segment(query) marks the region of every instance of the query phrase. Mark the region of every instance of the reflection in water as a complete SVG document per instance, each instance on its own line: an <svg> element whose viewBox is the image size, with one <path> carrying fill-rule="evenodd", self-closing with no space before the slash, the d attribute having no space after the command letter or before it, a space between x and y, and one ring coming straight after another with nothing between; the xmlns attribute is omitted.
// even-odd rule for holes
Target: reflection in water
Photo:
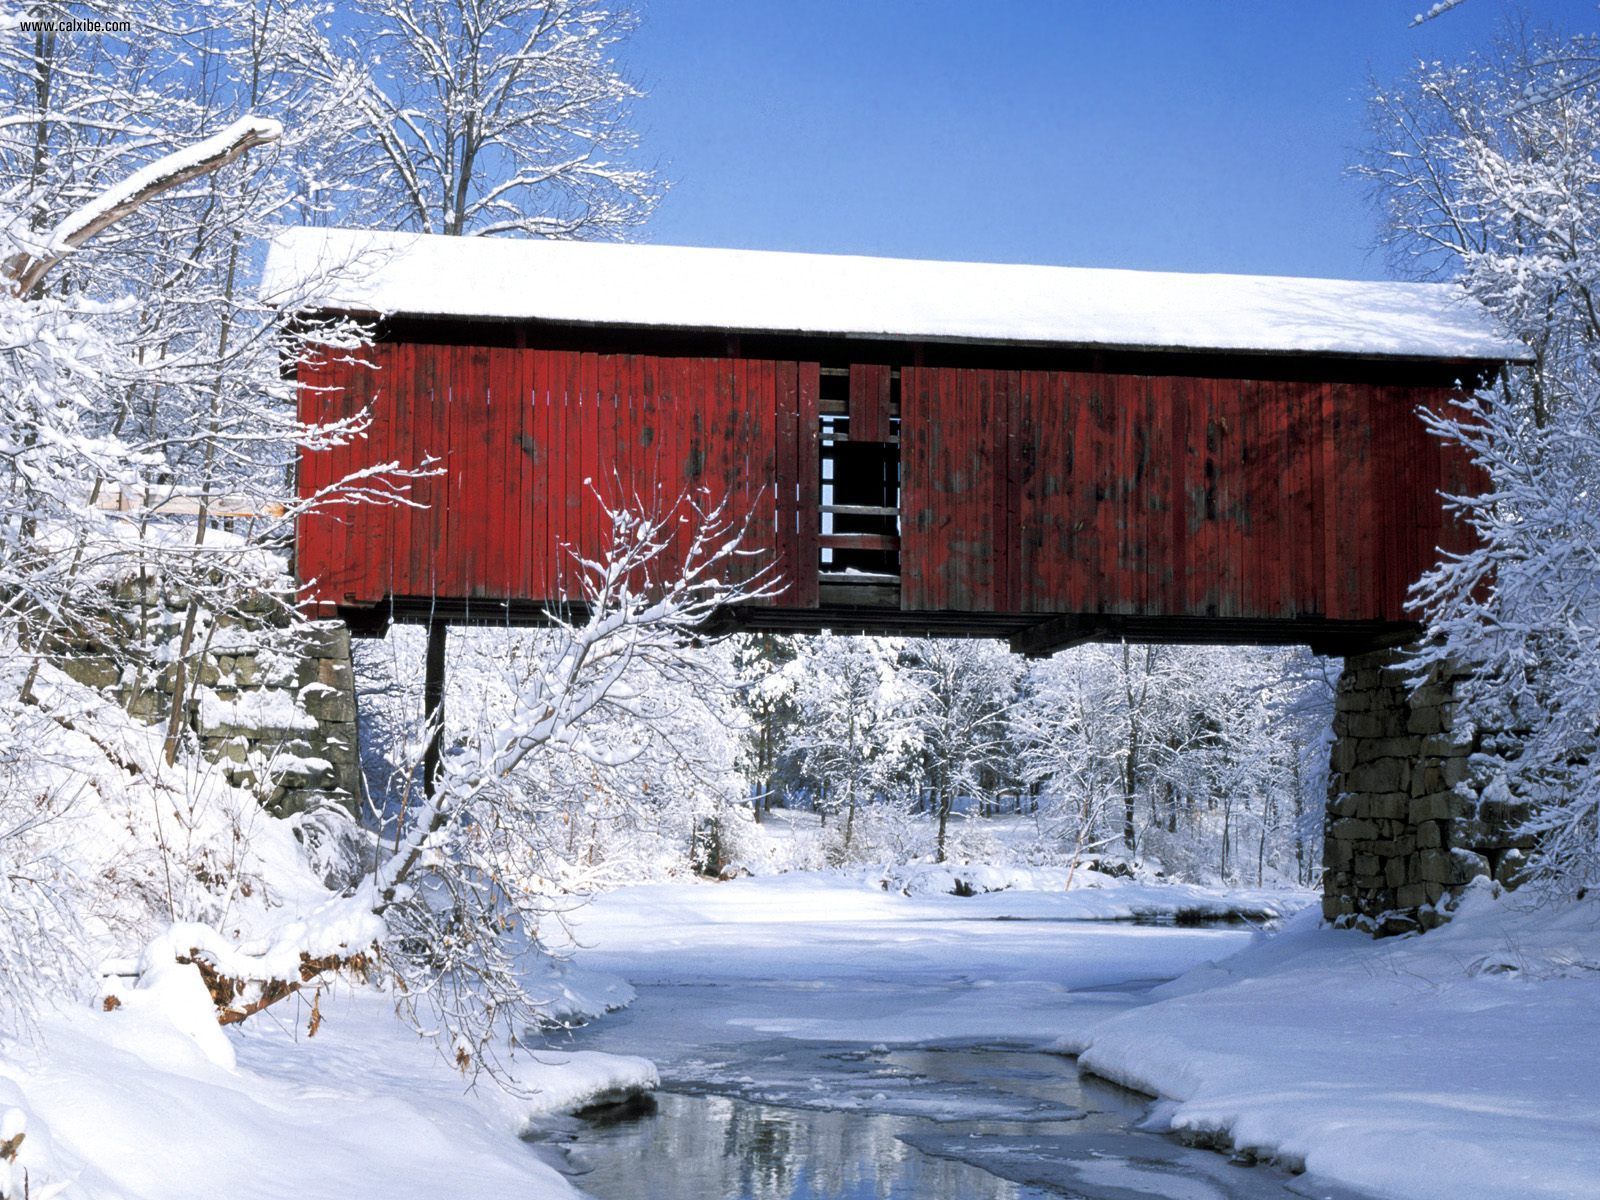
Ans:
<svg viewBox="0 0 1600 1200"><path fill-rule="evenodd" d="M1011 1183L961 1161L922 1154L899 1138L928 1123L912 1118L784 1108L722 1097L661 1094L657 1114L635 1123L584 1132L566 1151L576 1185L602 1200L966 1200L1026 1200L1058 1194Z"/></svg>

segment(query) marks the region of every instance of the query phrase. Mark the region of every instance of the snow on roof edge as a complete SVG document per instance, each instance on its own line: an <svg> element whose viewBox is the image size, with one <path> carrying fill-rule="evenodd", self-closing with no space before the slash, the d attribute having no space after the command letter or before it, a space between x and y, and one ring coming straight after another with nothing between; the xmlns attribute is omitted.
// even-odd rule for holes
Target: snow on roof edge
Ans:
<svg viewBox="0 0 1600 1200"><path fill-rule="evenodd" d="M1489 314L1450 285L957 262L611 243L463 238L357 230L290 227L271 240L260 290L264 300L287 310L328 309L447 319L530 320L579 325L1134 350L1292 354L1495 362L1528 360L1526 347L1499 334Z"/></svg>

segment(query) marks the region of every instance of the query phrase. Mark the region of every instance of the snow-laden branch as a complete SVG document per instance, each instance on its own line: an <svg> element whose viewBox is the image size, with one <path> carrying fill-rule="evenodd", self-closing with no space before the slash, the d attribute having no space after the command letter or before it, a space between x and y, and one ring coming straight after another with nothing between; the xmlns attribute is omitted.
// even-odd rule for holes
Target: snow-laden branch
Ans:
<svg viewBox="0 0 1600 1200"><path fill-rule="evenodd" d="M169 153L137 171L74 211L59 223L36 254L18 256L6 265L6 273L14 280L18 295L30 295L49 271L75 249L161 193L230 164L254 148L274 142L283 135L279 121L251 115L239 119L225 129L193 145Z"/></svg>

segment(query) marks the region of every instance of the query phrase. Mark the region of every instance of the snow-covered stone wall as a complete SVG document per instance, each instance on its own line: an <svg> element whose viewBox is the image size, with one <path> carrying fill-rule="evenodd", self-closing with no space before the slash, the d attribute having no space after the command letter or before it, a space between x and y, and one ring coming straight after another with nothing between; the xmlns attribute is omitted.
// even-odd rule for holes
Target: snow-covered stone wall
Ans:
<svg viewBox="0 0 1600 1200"><path fill-rule="evenodd" d="M354 678L348 629L338 622L305 622L294 618L282 598L264 594L230 615L202 613L191 641L190 677L184 680L185 722L207 759L218 764L232 784L254 788L267 808L282 814L305 810L331 800L353 808L361 794ZM135 717L153 722L168 721L179 679L175 658L188 607L185 595L129 580L114 589L100 627L50 637L50 655L66 673L115 697ZM156 647L140 653L128 647Z"/></svg>
<svg viewBox="0 0 1600 1200"><path fill-rule="evenodd" d="M1433 927L1445 918L1440 907L1475 877L1488 876L1514 887L1531 841L1515 832L1521 818L1514 805L1496 803L1494 789L1473 776L1472 741L1455 734L1452 679L1437 672L1416 689L1410 686L1402 648L1347 658L1337 691L1324 854L1324 916L1340 926L1355 925L1383 935Z"/></svg>

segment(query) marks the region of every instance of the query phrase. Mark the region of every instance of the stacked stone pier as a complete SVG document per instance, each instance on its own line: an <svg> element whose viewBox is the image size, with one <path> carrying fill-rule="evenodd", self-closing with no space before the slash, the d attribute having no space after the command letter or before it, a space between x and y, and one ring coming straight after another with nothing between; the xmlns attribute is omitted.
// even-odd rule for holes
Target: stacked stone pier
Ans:
<svg viewBox="0 0 1600 1200"><path fill-rule="evenodd" d="M1516 833L1522 814L1509 802L1497 801L1474 756L1475 738L1457 732L1453 675L1437 669L1416 687L1403 649L1388 649L1347 658L1337 691L1324 850L1324 917L1338 925L1361 927L1381 936L1431 928L1445 920L1449 902L1472 880L1486 876L1515 887L1531 841Z"/></svg>

